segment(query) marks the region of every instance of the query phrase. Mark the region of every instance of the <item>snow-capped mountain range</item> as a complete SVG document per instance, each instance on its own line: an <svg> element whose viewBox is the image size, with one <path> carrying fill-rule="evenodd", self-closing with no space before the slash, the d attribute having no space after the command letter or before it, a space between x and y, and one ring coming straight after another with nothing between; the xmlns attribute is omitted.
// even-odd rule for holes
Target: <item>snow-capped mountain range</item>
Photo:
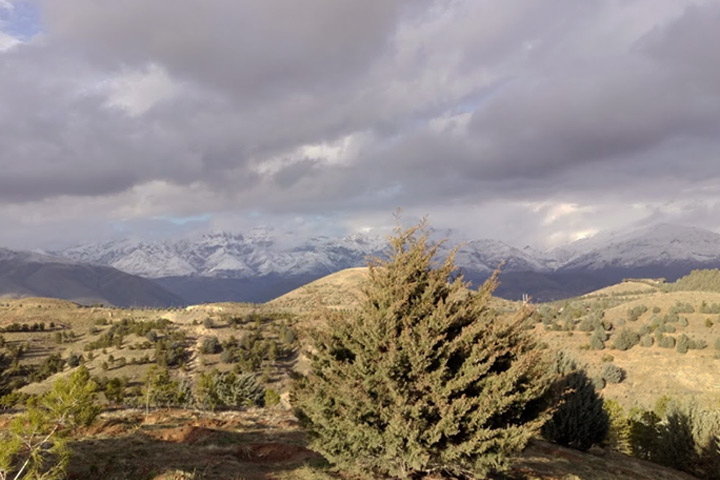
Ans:
<svg viewBox="0 0 720 480"><path fill-rule="evenodd" d="M315 274L327 274L346 268L363 265L367 256L380 253L386 245L381 237L359 234L355 234L340 238L322 236L314 237L298 246L284 247L279 239L282 235L267 229L256 229L248 234L212 233L175 241L162 241L150 242L126 240L80 246L53 253L77 261L111 266L120 270L148 278L195 276L217 278L252 278L275 274L288 276Z"/></svg>
<svg viewBox="0 0 720 480"><path fill-rule="evenodd" d="M370 257L383 256L387 244L385 236L361 233L341 237L317 236L300 241L291 234L270 229L254 229L244 234L214 233L170 241L145 241L127 240L79 246L56 252L21 252L0 248L0 296L51 296L92 303L97 301L121 305L159 306L221 301L267 301L322 276L347 268L365 265ZM720 234L698 228L660 224L615 233L602 234L545 252L526 247L521 249L496 240L467 240L450 231L437 232L437 237L449 239L441 249L441 255L447 254L454 245L459 245L456 261L467 279L477 286L504 262L497 295L516 299L526 292L539 301L570 297L615 283L627 277L664 277L671 281L695 268L720 268Z"/></svg>
<svg viewBox="0 0 720 480"><path fill-rule="evenodd" d="M257 229L247 234L215 233L180 240L147 242L126 240L72 247L52 254L76 261L111 266L125 272L149 278L177 277L254 278L269 275L287 276L325 274L346 268L364 265L368 257L381 255L386 245L385 238L377 235L357 233L339 238L320 236L310 238L298 245L287 247L280 239L288 235L268 229ZM666 224L660 224L625 232L617 232L581 240L554 250L543 252L527 247L521 250L500 241L490 239L461 241L456 264L469 271L490 273L503 261L505 272L546 272L576 270L597 270L607 268L632 268L660 264L675 264L679 263L708 264L720 263L720 235L704 229ZM452 237L443 249L448 250L454 243Z"/></svg>

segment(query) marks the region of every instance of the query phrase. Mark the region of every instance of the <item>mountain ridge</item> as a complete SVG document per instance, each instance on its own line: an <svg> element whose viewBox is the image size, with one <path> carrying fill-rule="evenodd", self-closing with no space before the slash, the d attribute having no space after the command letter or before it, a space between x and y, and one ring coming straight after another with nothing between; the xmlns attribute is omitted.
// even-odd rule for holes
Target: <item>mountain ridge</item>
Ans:
<svg viewBox="0 0 720 480"><path fill-rule="evenodd" d="M236 300L247 301L266 301L302 284L341 270L366 265L368 258L381 256L386 247L386 238L369 233L356 233L341 237L315 236L299 241L289 233L270 229L255 229L245 234L218 232L177 240L153 241L123 240L75 247L52 253L71 260L109 266L153 280L190 303ZM581 294L610 284L628 276L665 276L672 279L687 273L694 268L720 267L720 234L698 228L661 223L617 232L604 233L544 252L527 247L521 249L490 238L459 241L456 262L468 280L478 285L503 263L503 273L497 294L510 298L520 298L525 292L539 299L553 299ZM441 246L441 254L449 253L454 243L453 239ZM451 236L452 232L443 230L442 236Z"/></svg>
<svg viewBox="0 0 720 480"><path fill-rule="evenodd" d="M37 252L18 251L0 248L0 298L48 297L64 299L83 304L93 304L98 303L124 307L134 306L151 307L165 307L181 305L184 301L154 282L107 266L79 263L67 258L61 258Z"/></svg>

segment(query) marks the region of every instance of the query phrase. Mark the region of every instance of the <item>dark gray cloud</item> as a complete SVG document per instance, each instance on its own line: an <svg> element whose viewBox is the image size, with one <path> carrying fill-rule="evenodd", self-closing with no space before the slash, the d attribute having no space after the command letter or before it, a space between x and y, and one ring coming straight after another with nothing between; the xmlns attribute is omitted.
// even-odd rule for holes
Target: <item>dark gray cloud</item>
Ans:
<svg viewBox="0 0 720 480"><path fill-rule="evenodd" d="M720 1L663 0L599 1L382 0L363 2L327 0L208 1L138 0L99 3L94 0L40 0L41 34L17 46L0 23L0 219L13 233L0 233L0 243L21 243L41 230L48 241L72 242L72 235L48 235L61 224L74 226L76 240L126 234L125 227L139 234L170 219L207 214L223 226L235 220L239 228L255 223L323 218L351 229L386 222L395 206L405 206L412 215L432 214L443 227L463 227L482 235L483 229L467 225L470 216L492 228L482 236L522 237L536 243L563 241L588 232L660 215L664 207L671 219L718 228L711 221L720 169L720 69L716 47L720 42Z"/></svg>

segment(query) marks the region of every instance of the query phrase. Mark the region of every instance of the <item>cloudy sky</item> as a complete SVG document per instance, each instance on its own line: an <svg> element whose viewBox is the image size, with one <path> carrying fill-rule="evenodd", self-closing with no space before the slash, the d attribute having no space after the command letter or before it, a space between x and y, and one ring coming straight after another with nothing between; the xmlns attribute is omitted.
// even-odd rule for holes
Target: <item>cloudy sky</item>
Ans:
<svg viewBox="0 0 720 480"><path fill-rule="evenodd" d="M157 238L210 230L240 231L259 225L272 225L304 234L346 232L392 225L394 208L402 207L410 218L428 213L432 226L457 229L472 237L497 238L515 245L553 246L600 231L665 220L720 231L720 1L660 0L300 0L0 0L0 246L19 248L50 248L122 237Z"/></svg>

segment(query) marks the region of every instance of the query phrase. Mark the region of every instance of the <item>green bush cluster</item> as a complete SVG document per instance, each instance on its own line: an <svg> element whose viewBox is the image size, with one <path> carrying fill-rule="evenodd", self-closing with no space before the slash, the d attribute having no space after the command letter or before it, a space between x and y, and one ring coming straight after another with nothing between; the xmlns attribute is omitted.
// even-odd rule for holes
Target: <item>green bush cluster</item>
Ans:
<svg viewBox="0 0 720 480"><path fill-rule="evenodd" d="M685 302L677 302L670 310L671 313L684 314L688 314L695 313L695 309L691 303Z"/></svg>
<svg viewBox="0 0 720 480"><path fill-rule="evenodd" d="M656 344L661 348L674 348L676 344L676 340L673 336L665 335L661 332L656 332L655 335Z"/></svg>
<svg viewBox="0 0 720 480"><path fill-rule="evenodd" d="M291 340L291 343L279 342L272 338L264 338L258 331L248 332L240 341L233 337L222 344L223 352L221 359L224 363L235 363L239 370L247 373L256 371L262 367L267 362L272 363L287 358L295 352L295 338L294 333L290 335L286 333L285 338Z"/></svg>
<svg viewBox="0 0 720 480"><path fill-rule="evenodd" d="M45 322L36 322L32 324L22 323L22 324L14 322L4 328L0 327L0 332L10 333L17 332L41 332L46 330L46 326Z"/></svg>
<svg viewBox="0 0 720 480"><path fill-rule="evenodd" d="M590 347L594 350L603 350L605 347L605 342L607 339L607 334L601 327L600 329L596 329L591 337L590 342Z"/></svg>
<svg viewBox="0 0 720 480"><path fill-rule="evenodd" d="M167 333L171 323L168 319L163 319L143 321L125 318L118 322L111 325L110 328L94 341L87 343L84 350L88 351L111 347L122 348L124 341L124 337L133 334L142 337L146 337L153 331L158 330Z"/></svg>
<svg viewBox="0 0 720 480"><path fill-rule="evenodd" d="M670 284L669 287L672 291L707 291L720 292L720 270L716 269L705 269L701 270L694 270L688 275L677 280L674 284Z"/></svg>
<svg viewBox="0 0 720 480"><path fill-rule="evenodd" d="M676 346L677 351L682 354L687 353L688 350L693 349L703 349L707 347L707 343L705 340L701 339L696 340L691 338L684 334L677 337Z"/></svg>
<svg viewBox="0 0 720 480"><path fill-rule="evenodd" d="M704 410L693 404L680 404L663 397L657 403L654 411L645 410L635 407L627 413L613 400L605 400L605 408L610 418L610 446L618 451L683 471L704 479L715 480L720 479L720 451L717 446L720 439L720 414L715 410Z"/></svg>
<svg viewBox="0 0 720 480"><path fill-rule="evenodd" d="M186 340L184 332L178 331L165 338L158 340L155 345L155 361L158 365L167 367L180 366L184 365L189 357L189 353L186 348Z"/></svg>
<svg viewBox="0 0 720 480"><path fill-rule="evenodd" d="M702 302L699 309L700 313L707 314L720 314L720 304L716 303L713 303L709 305L705 302L707 301L702 301Z"/></svg>
<svg viewBox="0 0 720 480"><path fill-rule="evenodd" d="M206 373L201 373L198 377L193 393L195 405L201 409L214 411L218 408L231 407L241 407L264 406L266 393L264 388L258 381L254 374L237 374L213 370Z"/></svg>
<svg viewBox="0 0 720 480"><path fill-rule="evenodd" d="M58 353L54 353L46 357L42 361L34 370L31 374L30 379L31 382L39 382L51 376L56 373L60 372L64 369L66 362Z"/></svg>
<svg viewBox="0 0 720 480"><path fill-rule="evenodd" d="M624 328L613 335L613 348L623 351L629 350L640 342L640 335L635 331L628 328Z"/></svg>
<svg viewBox="0 0 720 480"><path fill-rule="evenodd" d="M648 311L648 307L642 304L630 308L627 312L627 317L629 321L633 322L638 320L642 314Z"/></svg>
<svg viewBox="0 0 720 480"><path fill-rule="evenodd" d="M601 376L602 374L602 378L606 380L606 382L615 384L620 383L624 380L626 376L626 372L620 367L612 363L608 363L603 366Z"/></svg>
<svg viewBox="0 0 720 480"><path fill-rule="evenodd" d="M219 340L217 336L211 336L203 339L201 343L200 349L200 353L205 354L214 354L222 352L222 347Z"/></svg>

